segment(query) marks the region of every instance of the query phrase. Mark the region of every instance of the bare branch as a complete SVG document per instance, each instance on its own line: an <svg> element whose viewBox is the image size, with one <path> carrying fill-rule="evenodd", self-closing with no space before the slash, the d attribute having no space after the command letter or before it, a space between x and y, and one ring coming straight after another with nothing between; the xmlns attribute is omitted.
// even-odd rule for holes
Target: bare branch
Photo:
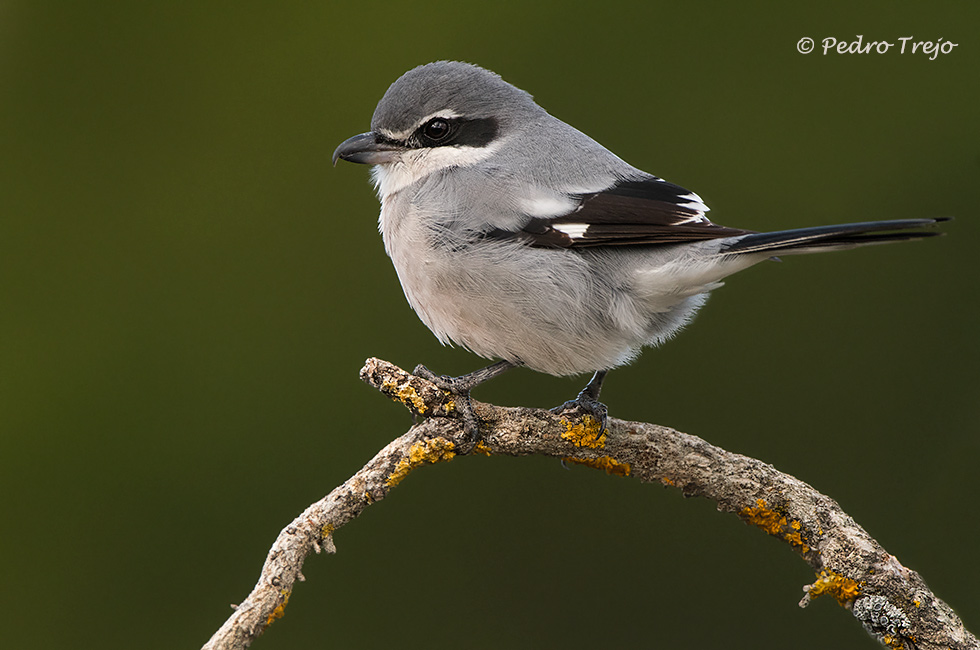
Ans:
<svg viewBox="0 0 980 650"><path fill-rule="evenodd" d="M476 446L474 453L551 456L625 476L676 487L688 496L702 496L716 501L719 510L733 513L791 546L816 572L816 582L805 587L801 607L820 595L830 595L862 622L865 628L884 645L891 648L944 649L980 649L977 639L966 629L951 608L933 594L918 574L889 554L830 498L766 463L715 447L696 437L656 425L611 419L604 433L591 418L575 424L546 411L524 408L506 408L474 402L477 414L485 425L485 440ZM360 378L427 419L388 445L349 480L309 508L282 531L270 551L256 587L203 648L212 650L245 648L282 613L310 550L334 552L332 533L361 513L368 505L384 498L409 472L422 465L451 460L466 443L465 433L455 417L452 397L426 381L382 360L368 359Z"/></svg>

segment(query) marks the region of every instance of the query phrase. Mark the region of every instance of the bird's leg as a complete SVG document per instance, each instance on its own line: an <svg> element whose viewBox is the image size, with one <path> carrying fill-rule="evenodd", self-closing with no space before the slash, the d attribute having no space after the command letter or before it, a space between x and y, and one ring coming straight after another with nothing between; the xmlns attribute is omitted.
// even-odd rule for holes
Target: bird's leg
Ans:
<svg viewBox="0 0 980 650"><path fill-rule="evenodd" d="M520 364L502 360L486 367L458 377L454 377L443 375L436 375L423 365L418 365L412 373L431 382L441 389L452 393L456 398L455 402L456 408L463 422L464 428L471 441L470 447L461 453L468 453L472 447L482 440L479 430L479 421L472 406L470 391L475 387L501 374L508 369L515 367Z"/></svg>
<svg viewBox="0 0 980 650"><path fill-rule="evenodd" d="M606 428L607 416L607 407L598 400L604 378L609 370L597 370L586 386L574 400L567 401L563 405L551 409L554 413L564 416L578 416L591 415L600 425L600 432Z"/></svg>

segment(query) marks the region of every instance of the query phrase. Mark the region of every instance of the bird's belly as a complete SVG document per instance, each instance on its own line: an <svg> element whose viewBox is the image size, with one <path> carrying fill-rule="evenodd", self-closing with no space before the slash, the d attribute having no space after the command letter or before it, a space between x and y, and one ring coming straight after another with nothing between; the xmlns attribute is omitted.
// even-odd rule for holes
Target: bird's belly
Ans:
<svg viewBox="0 0 980 650"><path fill-rule="evenodd" d="M614 287L598 284L592 260L571 252L503 246L493 251L483 245L478 251L437 249L389 250L408 301L424 323L444 343L457 343L483 357L505 359L553 375L579 374L618 366L633 360L642 346L659 342L681 326L701 303L702 296L689 297L657 312L651 312L628 285Z"/></svg>

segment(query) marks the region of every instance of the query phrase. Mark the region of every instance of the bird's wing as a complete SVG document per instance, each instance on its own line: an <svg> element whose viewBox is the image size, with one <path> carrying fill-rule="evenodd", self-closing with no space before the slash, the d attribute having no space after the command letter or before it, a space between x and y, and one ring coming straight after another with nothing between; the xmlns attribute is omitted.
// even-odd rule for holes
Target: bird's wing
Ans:
<svg viewBox="0 0 980 650"><path fill-rule="evenodd" d="M620 181L601 191L582 194L565 195L567 208L552 216L528 215L528 219L519 230L497 229L487 234L491 237L505 239L517 238L535 247L562 248L620 245L651 245L690 242L749 234L754 232L716 225L704 215L709 210L695 193L651 175L645 179Z"/></svg>

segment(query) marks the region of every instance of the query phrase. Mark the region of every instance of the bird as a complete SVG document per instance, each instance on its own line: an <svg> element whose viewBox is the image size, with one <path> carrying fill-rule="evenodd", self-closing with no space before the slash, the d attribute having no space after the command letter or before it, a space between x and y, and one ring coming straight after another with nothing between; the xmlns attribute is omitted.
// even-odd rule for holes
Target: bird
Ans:
<svg viewBox="0 0 980 650"><path fill-rule="evenodd" d="M760 232L717 225L706 217L709 209L699 195L631 165L582 132L548 113L527 93L485 68L459 61L438 61L410 69L390 85L375 109L369 131L343 141L331 159L370 165L380 203L379 230L409 304L442 344L456 344L496 363L459 377L437 375L421 364L413 372L455 395L465 429L474 445L480 438L480 427L469 398L472 388L518 365L555 376L593 374L578 396L553 410L567 418L591 416L605 429L608 409L598 399L607 372L635 360L644 347L661 345L685 326L725 277L768 259L930 237L941 233L929 228L949 217L888 220Z"/></svg>

